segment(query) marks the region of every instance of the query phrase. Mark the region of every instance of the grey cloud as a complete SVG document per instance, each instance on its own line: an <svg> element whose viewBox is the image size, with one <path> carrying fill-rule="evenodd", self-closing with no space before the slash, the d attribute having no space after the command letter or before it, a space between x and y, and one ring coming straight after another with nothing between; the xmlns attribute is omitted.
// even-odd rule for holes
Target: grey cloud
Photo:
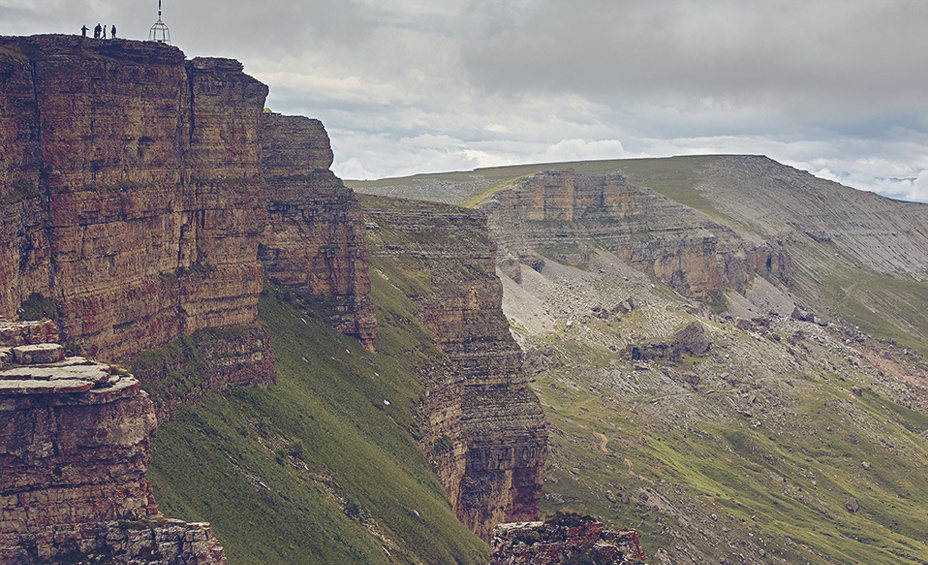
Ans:
<svg viewBox="0 0 928 565"><path fill-rule="evenodd" d="M349 176L384 176L542 160L668 155L685 152L762 153L868 189L928 200L928 33L928 2L921 0L764 0L663 0L659 2L615 0L268 0L258 3L238 0L164 1L164 16L175 42L189 56L226 56L242 60L247 71L270 85L269 105L276 111L317 116L327 125L336 148L336 172ZM81 23L116 24L122 37L144 39L156 17L157 1L77 0L0 0L0 34L77 33Z"/></svg>

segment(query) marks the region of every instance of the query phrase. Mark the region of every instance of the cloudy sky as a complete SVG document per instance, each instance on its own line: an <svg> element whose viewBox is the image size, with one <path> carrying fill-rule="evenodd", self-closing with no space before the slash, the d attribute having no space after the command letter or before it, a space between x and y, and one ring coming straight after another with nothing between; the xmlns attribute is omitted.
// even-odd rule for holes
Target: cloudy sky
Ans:
<svg viewBox="0 0 928 565"><path fill-rule="evenodd" d="M223 56L241 59L247 72L271 86L268 106L275 111L320 118L328 129L336 155L335 172L345 178L375 178L519 163L711 153L760 154L851 186L902 198L928 200L928 0L378 0L207 0L191 1L164 0L164 21L186 56ZM0 0L0 34L77 33L81 25L116 24L121 37L145 39L157 16L157 0Z"/></svg>

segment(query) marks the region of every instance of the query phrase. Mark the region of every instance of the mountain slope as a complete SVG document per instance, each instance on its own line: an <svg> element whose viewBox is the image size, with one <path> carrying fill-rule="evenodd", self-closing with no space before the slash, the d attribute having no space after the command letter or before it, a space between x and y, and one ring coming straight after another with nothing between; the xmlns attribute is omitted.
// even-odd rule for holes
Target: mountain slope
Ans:
<svg viewBox="0 0 928 565"><path fill-rule="evenodd" d="M154 462L148 474L164 513L211 521L231 563L481 563L488 548L453 517L445 492L413 439L422 429L414 406L422 389L415 374L421 363L440 361L442 356L407 311L415 308L399 292L382 281L374 281L382 319L404 319L403 327L382 332L383 347L407 352L396 357L366 352L355 340L332 331L325 324L327 309L319 300L273 286L259 300L260 319L269 326L278 369L278 384L265 390L236 388L206 395L197 406L179 409L177 419L160 427L156 436ZM407 351L403 343L416 345Z"/></svg>
<svg viewBox="0 0 928 565"><path fill-rule="evenodd" d="M419 195L442 199L453 193L474 206L488 205L504 290L504 310L534 374L534 387L554 428L542 512L567 507L593 513L618 527L639 527L645 550L660 563L925 563L928 489L923 470L928 463L928 384L925 258L928 253L928 205L892 201L825 181L761 157L707 156L534 166L474 171L464 185L456 175L382 181L370 190L402 192L412 185ZM549 168L625 175L628 193L663 197L686 208L678 213L665 201L644 216L608 200L609 188L590 204L579 195L592 181L556 174L526 176ZM731 270L751 250L773 249L782 255L784 270L770 277L773 260ZM693 349L680 330L698 322L710 347ZM504 202L531 202L511 207L494 222L494 211ZM695 280L716 292L692 293Z"/></svg>

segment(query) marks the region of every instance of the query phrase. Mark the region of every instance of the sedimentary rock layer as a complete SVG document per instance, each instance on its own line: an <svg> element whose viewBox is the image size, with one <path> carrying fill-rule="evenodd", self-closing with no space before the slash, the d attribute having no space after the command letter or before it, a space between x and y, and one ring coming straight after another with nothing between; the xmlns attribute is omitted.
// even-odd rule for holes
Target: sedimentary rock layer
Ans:
<svg viewBox="0 0 928 565"><path fill-rule="evenodd" d="M370 296L369 261L362 210L352 190L347 188L328 168L332 162L332 153L327 134L319 121L301 117L265 113L262 166L268 183L268 223L262 238L259 257L268 277L278 283L293 286L311 294L333 297L333 326L343 333L356 336L367 349L373 350L377 333L377 322Z"/></svg>
<svg viewBox="0 0 928 565"><path fill-rule="evenodd" d="M224 563L224 557L207 524L188 525L178 521L165 522L154 502L151 486L143 476L151 460L151 443L156 424L152 402L134 377L82 357L63 358L64 348L59 344L38 341L55 337L49 323L13 324L1 322L0 354L11 348L17 363L0 371L0 563L15 565L44 561L71 562L96 552L108 552L116 563L128 562L127 556L165 564ZM22 344L24 336L34 343ZM141 524L126 525L127 519Z"/></svg>
<svg viewBox="0 0 928 565"><path fill-rule="evenodd" d="M244 73L239 61L200 57L186 62L182 51L164 44L114 40L104 42L71 36L0 37L0 144L4 149L0 177L0 315L12 318L34 292L58 301L61 339L91 355L119 361L202 328L254 324L264 270L257 256L261 238L267 235L265 262L275 277L313 293L335 296L340 315L336 326L372 347L376 336L360 210L353 196L329 170L333 156L325 130L319 121L264 113L267 87Z"/></svg>
<svg viewBox="0 0 928 565"><path fill-rule="evenodd" d="M640 548L637 531L614 531L605 529L603 524L587 518L575 515L565 515L565 523L542 522L506 523L495 527L492 543L493 554L489 565L559 565L565 563L593 563L605 565L616 565L641 563L645 556Z"/></svg>
<svg viewBox="0 0 928 565"><path fill-rule="evenodd" d="M656 276L684 295L699 298L708 298L727 289L742 290L756 275L769 275L783 279L789 276L789 259L784 251L765 243L752 243L740 237L733 231L650 190L630 186L621 175L596 176L578 175L571 171L550 171L517 181L512 187L500 191L480 207L490 218L490 229L504 253L512 253L528 265L539 264L540 256L585 267L587 246L592 242L602 246L636 269Z"/></svg>
<svg viewBox="0 0 928 565"><path fill-rule="evenodd" d="M365 212L374 230L372 254L403 262L404 268L422 271L428 278L428 289L410 296L419 307L418 316L451 362L448 367L436 367L423 377L426 387L421 407L429 419L431 430L419 443L437 464L440 479L448 492L457 517L486 541L498 522L536 519L547 454L547 429L540 405L525 383L520 349L513 339L501 310L502 286L495 274L495 244L489 239L484 215L451 206L382 198L364 198Z"/></svg>
<svg viewBox="0 0 928 565"><path fill-rule="evenodd" d="M183 52L165 45L117 40L104 42L59 35L0 39L4 112L0 112L0 142L17 154L0 165L3 258L0 276L0 314L10 317L33 292L59 301L62 339L111 359L123 358L200 328L254 323L257 297L262 285L261 268L256 259L257 242L267 220L259 167L261 116L267 87L246 75L236 61L213 59L184 60Z"/></svg>

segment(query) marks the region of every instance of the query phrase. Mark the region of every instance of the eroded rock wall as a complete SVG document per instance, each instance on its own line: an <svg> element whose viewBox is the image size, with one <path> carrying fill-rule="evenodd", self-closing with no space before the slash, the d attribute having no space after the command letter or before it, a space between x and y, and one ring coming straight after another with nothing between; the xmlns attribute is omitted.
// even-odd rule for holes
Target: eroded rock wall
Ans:
<svg viewBox="0 0 928 565"><path fill-rule="evenodd" d="M493 552L489 565L560 565L564 563L592 563L606 565L621 565L642 563L646 556L640 548L637 531L614 531L605 528L603 524L595 521L577 519L576 523L564 524L542 522L504 523L495 528L492 543Z"/></svg>
<svg viewBox="0 0 928 565"><path fill-rule="evenodd" d="M422 271L428 279L428 291L413 292L411 297L419 308L418 316L449 360L449 367L436 367L423 377L426 387L421 406L430 422L430 431L419 443L437 464L439 475L459 519L487 542L496 523L537 518L547 452L547 428L538 400L528 388L521 367L521 351L513 339L501 310L502 286L495 274L495 245L489 237L483 214L446 205L381 198L365 198L365 212L374 229L372 253L403 262L404 268Z"/></svg>
<svg viewBox="0 0 928 565"><path fill-rule="evenodd" d="M113 563L129 563L129 556L163 564L224 563L222 550L206 524L167 523L159 512L144 474L151 461L151 442L157 422L152 402L132 375L114 371L110 366L78 357L65 358L62 345L46 342L57 337L56 327L48 322L12 324L0 321L0 521L0 562L12 565L42 562L76 562L92 553L108 556Z"/></svg>
<svg viewBox="0 0 928 565"><path fill-rule="evenodd" d="M370 296L369 261L362 210L352 190L330 171L332 155L328 136L320 121L298 116L284 116L269 113L264 115L264 128L262 165L269 189L268 223L262 239L259 257L268 277L281 284L293 286L311 294L333 297L334 317L331 324L342 333L356 336L367 349L374 350L378 325Z"/></svg>
<svg viewBox="0 0 928 565"><path fill-rule="evenodd" d="M499 242L504 253L510 253L529 265L538 265L541 257L585 267L586 253L591 242L601 245L637 270L654 275L684 295L704 299L727 289L743 290L757 275L787 279L789 275L789 257L783 250L760 241L747 241L731 230L690 209L647 189L630 186L621 175L596 176L580 175L570 171L550 171L517 181L512 187L500 191L480 207L489 217L494 240Z"/></svg>
<svg viewBox="0 0 928 565"><path fill-rule="evenodd" d="M33 292L56 299L61 305L59 324L63 340L109 359L122 359L200 328L254 323L263 274L255 256L267 214L259 166L261 118L267 87L243 73L239 62L219 59L195 59L186 63L182 51L165 45L118 40L102 42L67 36L0 38L0 89L4 91L0 141L15 151L0 164L0 215L3 219L4 269L0 269L0 314L11 317Z"/></svg>

